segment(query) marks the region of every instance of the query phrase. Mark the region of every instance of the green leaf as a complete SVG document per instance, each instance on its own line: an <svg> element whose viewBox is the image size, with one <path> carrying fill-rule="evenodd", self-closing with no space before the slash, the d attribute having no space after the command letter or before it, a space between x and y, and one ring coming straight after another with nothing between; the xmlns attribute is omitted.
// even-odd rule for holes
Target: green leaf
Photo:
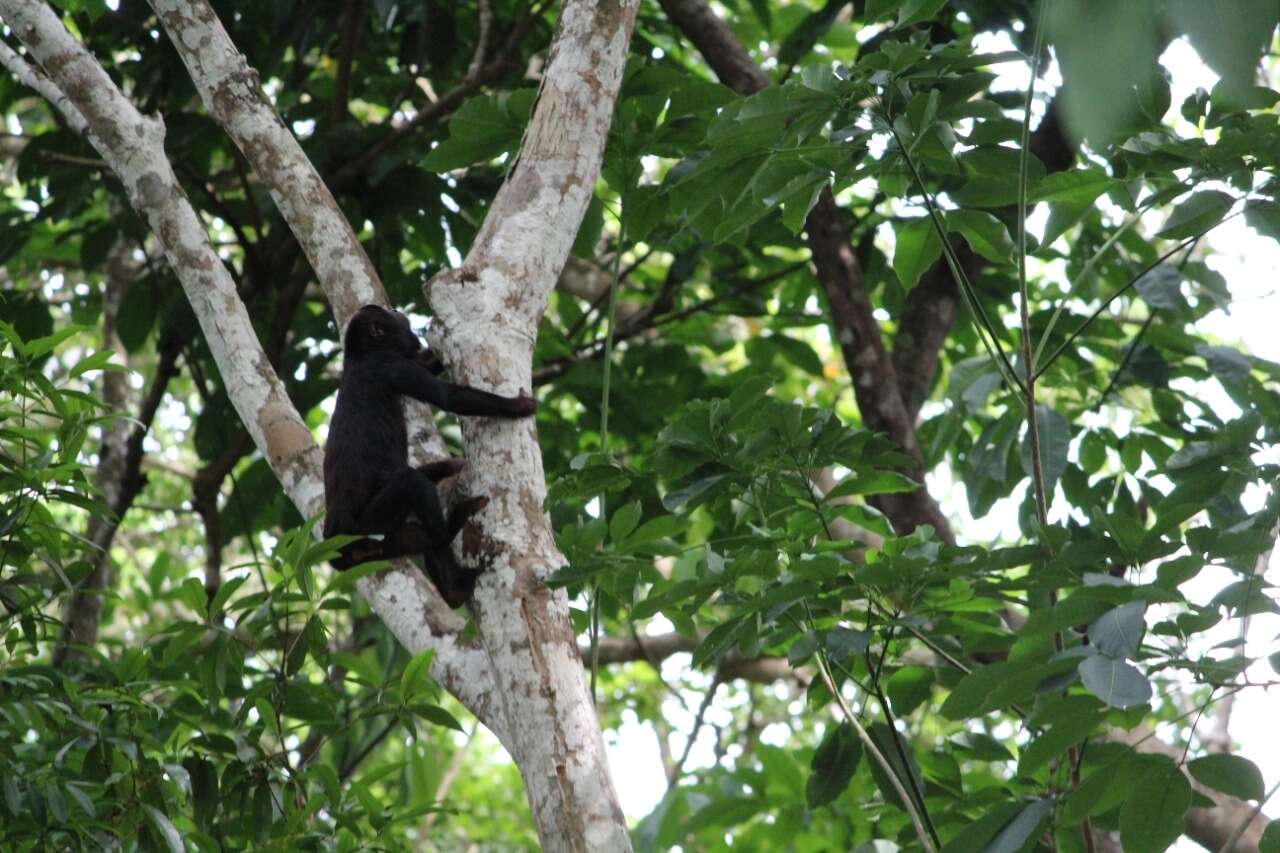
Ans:
<svg viewBox="0 0 1280 853"><path fill-rule="evenodd" d="M1016 204L1019 197L1019 165L1020 159L1018 151L1001 146L982 146L965 152L958 157L959 161L969 180L950 194L954 202L963 207L1001 207ZM1028 170L1028 185L1035 185L1045 174L1044 165L1035 157L1030 155L1027 162Z"/></svg>
<svg viewBox="0 0 1280 853"><path fill-rule="evenodd" d="M1051 408L1043 405L1037 405L1036 414L1039 442L1041 468L1044 479L1044 487L1048 501L1052 503L1054 491L1058 480L1067 467L1071 432L1070 426L1064 417ZM1024 438L1021 448L1021 454L1023 470L1029 477L1032 473L1030 442Z"/></svg>
<svg viewBox="0 0 1280 853"><path fill-rule="evenodd" d="M1033 202L1047 202L1066 205L1083 210L1091 206L1098 198L1116 185L1117 181L1096 168L1082 168L1048 174L1028 192L1028 201Z"/></svg>
<svg viewBox="0 0 1280 853"><path fill-rule="evenodd" d="M1018 772L1019 776L1030 776L1054 759L1065 754L1069 748L1079 743L1092 734L1104 718L1106 714L1100 709L1094 711L1068 715L1031 741L1026 748L1021 751L1019 757Z"/></svg>
<svg viewBox="0 0 1280 853"><path fill-rule="evenodd" d="M449 121L449 138L437 146L423 161L424 167L435 172L449 171L492 159L501 154L514 150L519 145L525 123L532 105L532 96L516 91L510 98L492 95L483 95L471 98L462 105Z"/></svg>
<svg viewBox="0 0 1280 853"><path fill-rule="evenodd" d="M17 816L22 813L23 799L22 791L19 788L16 779L12 773L5 773L3 776L3 792L6 805L12 815Z"/></svg>
<svg viewBox="0 0 1280 853"><path fill-rule="evenodd" d="M32 359L36 359L52 351L69 338L84 330L83 326L69 325L43 337L28 340L25 348L27 356Z"/></svg>
<svg viewBox="0 0 1280 853"><path fill-rule="evenodd" d="M402 693L406 696L413 696L421 690L429 672L429 668L434 657L434 651L429 649L413 656L405 666L400 679L400 686Z"/></svg>
<svg viewBox="0 0 1280 853"><path fill-rule="evenodd" d="M1059 601L1054 607L1033 609L1024 625L1018 630L1019 636L1027 637L1044 636L1089 622L1107 610L1107 602L1089 594L1077 592Z"/></svg>
<svg viewBox="0 0 1280 853"><path fill-rule="evenodd" d="M1115 608L1102 615L1089 625L1087 633L1091 643L1105 656L1116 659L1135 658L1145 629L1145 615L1147 604L1142 600L1135 600Z"/></svg>
<svg viewBox="0 0 1280 853"><path fill-rule="evenodd" d="M1135 289L1147 304L1154 309L1165 309L1176 310L1186 306L1187 301L1182 292L1181 287L1185 277L1179 268L1169 264L1161 264L1141 275L1135 283Z"/></svg>
<svg viewBox="0 0 1280 853"><path fill-rule="evenodd" d="M821 175L813 179L796 184L790 191L780 195L777 200L783 209L782 224L794 235L799 235L807 223L808 215L816 204L823 190L827 187L829 182L827 176Z"/></svg>
<svg viewBox="0 0 1280 853"><path fill-rule="evenodd" d="M1052 811L1052 801L1048 799L1040 799L1028 804L1007 824L999 832L984 849L984 853L1017 853L1023 849L1029 839L1037 835L1041 825Z"/></svg>
<svg viewBox="0 0 1280 853"><path fill-rule="evenodd" d="M900 5L896 27L903 27L932 19L946 4L946 0L903 0Z"/></svg>
<svg viewBox="0 0 1280 853"><path fill-rule="evenodd" d="M893 268L904 288L908 291L915 287L923 273L937 261L941 255L942 243L929 216L897 222L894 226L895 244L893 262Z"/></svg>
<svg viewBox="0 0 1280 853"><path fill-rule="evenodd" d="M946 719L959 720L977 716L1002 708L1027 698L1046 680L1071 668L1074 662L1067 660L1039 663L1033 660L1002 661L977 668L962 678L955 686L939 711Z"/></svg>
<svg viewBox="0 0 1280 853"><path fill-rule="evenodd" d="M1041 246L1049 246L1093 208L1093 201L1116 185L1115 179L1096 169L1077 169L1072 172L1057 172L1049 174L1028 193L1028 201L1046 201L1050 207L1050 216L1041 235Z"/></svg>
<svg viewBox="0 0 1280 853"><path fill-rule="evenodd" d="M943 849L942 853L981 853L987 849L988 842L1023 811L1019 803L1003 802L997 804L981 817L971 822L950 839Z"/></svg>
<svg viewBox="0 0 1280 853"><path fill-rule="evenodd" d="M212 826L218 807L218 776L216 767L213 762L205 758L190 756L183 761L183 766L186 770L190 779L193 814L197 826L206 831Z"/></svg>
<svg viewBox="0 0 1280 853"><path fill-rule="evenodd" d="M1260 840L1258 849L1260 853L1280 853L1280 819L1273 819L1267 825Z"/></svg>
<svg viewBox="0 0 1280 853"><path fill-rule="evenodd" d="M893 774L910 797L915 800L914 792L925 790L919 767L915 759L912 745L909 740L895 743L898 737L886 724L877 722L868 728L868 735L892 769ZM902 801L886 770L879 761L870 761L869 766L870 772L886 803L904 808ZM906 762L904 765L901 752L906 754Z"/></svg>
<svg viewBox="0 0 1280 853"><path fill-rule="evenodd" d="M1009 264L1015 247L1005 225L993 215L985 211L963 209L946 212L946 223L948 230L958 231L962 235L977 254L998 264Z"/></svg>
<svg viewBox="0 0 1280 853"><path fill-rule="evenodd" d="M153 829L171 853L184 853L186 848L181 835L171 821L164 813L153 807L144 803L142 809Z"/></svg>
<svg viewBox="0 0 1280 853"><path fill-rule="evenodd" d="M822 362L811 346L806 342L792 338L786 335L774 334L762 339L758 339L766 342L777 349L788 362L816 377L824 377Z"/></svg>
<svg viewBox="0 0 1280 853"><path fill-rule="evenodd" d="M1156 236L1160 238L1172 240L1183 240L1206 232L1222 220L1233 204L1233 198L1225 192L1210 190L1196 193L1177 205L1163 228Z"/></svg>
<svg viewBox="0 0 1280 853"><path fill-rule="evenodd" d="M840 13L847 4L849 0L829 0L822 8L809 13L789 34L778 50L778 62L783 65L793 65L810 52L815 44L831 27Z"/></svg>
<svg viewBox="0 0 1280 853"><path fill-rule="evenodd" d="M1246 224L1260 235L1280 242L1280 205L1275 202L1269 201L1265 202L1251 202L1244 215Z"/></svg>
<svg viewBox="0 0 1280 853"><path fill-rule="evenodd" d="M751 628L755 616L749 616L722 623L709 632L692 656L692 663L696 668L710 661L717 660L737 642L740 634Z"/></svg>
<svg viewBox="0 0 1280 853"><path fill-rule="evenodd" d="M1241 756L1229 754L1211 754L1192 760L1188 765L1188 770L1197 781L1215 790L1243 800L1261 800L1264 795L1264 780L1259 770L1253 762Z"/></svg>
<svg viewBox="0 0 1280 853"><path fill-rule="evenodd" d="M863 654L868 648L872 636L869 631L857 630L838 626L826 632L824 644L828 652L839 660L843 660L851 656Z"/></svg>
<svg viewBox="0 0 1280 853"><path fill-rule="evenodd" d="M1254 86L1258 63L1270 46L1280 8L1275 3L1252 0L1216 0L1211 5L1198 0L1168 0L1166 7L1169 17L1187 36L1198 54L1221 78L1220 86L1229 99L1240 99Z"/></svg>
<svg viewBox="0 0 1280 853"><path fill-rule="evenodd" d="M866 23L871 23L887 16L901 5L904 0L868 0L864 13L864 18Z"/></svg>
<svg viewBox="0 0 1280 853"><path fill-rule="evenodd" d="M1133 82L1146 79L1157 68L1155 7L1150 3L1113 2L1109 0L1060 0L1047 6L1046 22L1063 78L1063 85L1054 107L1061 107L1064 124L1073 142L1088 137L1095 150L1122 140L1150 124L1143 114L1143 100Z"/></svg>
<svg viewBox="0 0 1280 853"><path fill-rule="evenodd" d="M1126 799L1120 814L1120 830L1123 849L1128 853L1162 853L1182 835L1184 815L1192 800L1192 789L1184 773L1179 768L1157 765L1140 774L1126 793Z"/></svg>
<svg viewBox="0 0 1280 853"><path fill-rule="evenodd" d="M872 470L848 477L828 493L827 498L831 499L853 495L867 495L915 492L921 488L920 484L899 472L883 470Z"/></svg>
<svg viewBox="0 0 1280 853"><path fill-rule="evenodd" d="M642 524L626 537L626 545L631 548L675 536L684 531L688 523L683 517L672 515L664 515L648 520Z"/></svg>
<svg viewBox="0 0 1280 853"><path fill-rule="evenodd" d="M91 819L96 817L96 809L93 802L83 790L76 784L67 784L63 787L66 792L77 804L84 813Z"/></svg>
<svg viewBox="0 0 1280 853"><path fill-rule="evenodd" d="M112 370L121 371L126 370L124 366L110 362L115 353L110 350L99 350L80 360L71 370L69 375L73 378L93 370Z"/></svg>
<svg viewBox="0 0 1280 853"><path fill-rule="evenodd" d="M594 193L589 202L571 248L572 254L576 257L593 259L603 229L604 217L604 204Z"/></svg>
<svg viewBox="0 0 1280 853"><path fill-rule="evenodd" d="M1152 688L1148 680L1138 669L1123 661L1117 661L1097 654L1080 662L1079 671L1084 687L1111 707L1125 708L1147 703L1152 695Z"/></svg>
<svg viewBox="0 0 1280 853"><path fill-rule="evenodd" d="M1196 354L1204 358L1211 373L1218 378L1238 382L1247 381L1250 375L1252 366L1248 358L1238 350L1230 347L1200 344L1195 347Z"/></svg>
<svg viewBox="0 0 1280 853"><path fill-rule="evenodd" d="M861 762L863 747L851 725L836 724L829 728L813 756L810 775L805 786L806 803L811 810L834 801L847 787Z"/></svg>
<svg viewBox="0 0 1280 853"><path fill-rule="evenodd" d="M638 500L621 507L613 513L610 523L610 541L616 545L623 542L636 528L642 514L642 509Z"/></svg>
<svg viewBox="0 0 1280 853"><path fill-rule="evenodd" d="M450 713L440 706L427 702L415 702L407 706L409 711L414 715L437 725L449 728L459 732L465 731L460 722Z"/></svg>
<svg viewBox="0 0 1280 853"><path fill-rule="evenodd" d="M936 678L930 668L919 666L906 666L894 673L888 680L886 691L896 715L900 718L910 714L931 697Z"/></svg>

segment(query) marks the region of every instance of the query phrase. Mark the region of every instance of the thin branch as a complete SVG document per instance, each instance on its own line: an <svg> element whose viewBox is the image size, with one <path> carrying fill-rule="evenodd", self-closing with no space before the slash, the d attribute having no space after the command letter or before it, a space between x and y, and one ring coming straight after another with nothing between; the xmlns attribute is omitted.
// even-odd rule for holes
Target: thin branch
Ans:
<svg viewBox="0 0 1280 853"><path fill-rule="evenodd" d="M345 189L370 167L375 160L405 137L419 128L433 124L452 112L485 84L498 78L515 66L514 59L520 45L536 17L535 9L529 7L521 15L502 49L495 58L464 79L461 83L407 121L392 128L388 134L341 167L329 177L329 184L336 189Z"/></svg>
<svg viewBox="0 0 1280 853"><path fill-rule="evenodd" d="M348 113L350 82L354 55L368 0L348 0L344 14L343 25L340 40L333 98L331 104L330 121L336 125L343 121Z"/></svg>
<svg viewBox="0 0 1280 853"><path fill-rule="evenodd" d="M469 81L477 78L481 73L484 62L492 16L488 0L477 0L477 36L475 50L464 79Z"/></svg>
<svg viewBox="0 0 1280 853"><path fill-rule="evenodd" d="M684 766L689 757L703 723L706 714L721 683L721 677L719 671L713 674L712 681L705 694L696 714L691 732L680 757L672 768L668 778L668 786L673 785L683 773Z"/></svg>
<svg viewBox="0 0 1280 853"><path fill-rule="evenodd" d="M88 123L76 105L71 102L59 87L40 70L27 62L2 41L0 41L0 64L7 68L19 82L34 90L57 109L63 116L73 131L88 139L92 133Z"/></svg>

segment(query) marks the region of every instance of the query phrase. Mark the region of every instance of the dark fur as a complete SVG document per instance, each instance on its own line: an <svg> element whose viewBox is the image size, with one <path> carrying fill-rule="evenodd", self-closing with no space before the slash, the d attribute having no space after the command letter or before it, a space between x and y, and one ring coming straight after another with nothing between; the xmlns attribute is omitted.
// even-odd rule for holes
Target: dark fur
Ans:
<svg viewBox="0 0 1280 853"><path fill-rule="evenodd" d="M479 496L457 502L446 516L434 483L459 472L462 460L445 460L415 469L408 465L408 443L401 396L408 396L456 414L513 418L533 415L537 405L531 397L504 397L438 379L444 365L424 348L402 314L373 305L363 306L350 322L344 340L344 367L325 451L326 516L323 534L382 534L382 542L366 539L348 545L333 566L342 570L360 562L422 553L428 574L447 603L454 608L469 600L477 575L458 564L449 545L468 518L484 507L488 500Z"/></svg>

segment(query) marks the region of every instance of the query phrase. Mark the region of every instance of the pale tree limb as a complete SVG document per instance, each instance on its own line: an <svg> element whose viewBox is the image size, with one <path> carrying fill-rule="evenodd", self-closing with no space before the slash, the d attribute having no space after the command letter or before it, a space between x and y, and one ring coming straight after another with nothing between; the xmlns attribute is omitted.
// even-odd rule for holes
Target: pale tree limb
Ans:
<svg viewBox="0 0 1280 853"><path fill-rule="evenodd" d="M5 43L0 42L0 62L18 81L34 90L52 104L63 116L72 130L89 141L97 148L97 143L92 140L91 131L84 117L77 108L45 74L25 61Z"/></svg>
<svg viewBox="0 0 1280 853"><path fill-rule="evenodd" d="M546 487L534 422L468 418L461 424L471 467L464 474L473 493L489 496L489 507L478 516L481 535L464 534L464 549L494 555L474 595L477 625L497 680L496 692L511 736L510 750L520 770L544 850L629 850L631 841L610 778L600 730L586 682L564 591L548 589L544 579L566 561L557 549L544 507ZM532 350L538 326L595 187L639 0L603 3L592 0L565 0L538 98L519 154L461 268L440 274L428 287L436 319L429 336L462 382L506 394L530 388Z"/></svg>
<svg viewBox="0 0 1280 853"><path fill-rule="evenodd" d="M386 294L375 270L330 191L258 83L258 75L234 44L206 0L149 0L164 29L186 67L208 113L226 131L268 190L315 272L341 328L360 307L373 302L386 305Z"/></svg>
<svg viewBox="0 0 1280 853"><path fill-rule="evenodd" d="M152 5L192 79L210 116L225 130L266 187L305 254L333 311L340 334L359 307L368 304L388 305L386 292L374 267L327 186L262 89L256 71L249 66L206 0L152 0ZM420 464L449 455L427 406L408 399L406 413L414 464ZM405 603L411 607L431 607L442 621L450 621L447 609L425 580L419 601ZM377 581L365 579L359 584L362 592Z"/></svg>
<svg viewBox="0 0 1280 853"><path fill-rule="evenodd" d="M142 116L44 2L0 0L0 14L38 63L52 86L67 97L52 101L70 105L85 124L88 138L120 179L131 203L156 235L187 296L222 375L234 408L284 489L304 516L315 516L323 507L321 454L261 347L230 275L212 247L203 226L177 180L163 150L164 125L157 119ZM460 643L461 617L433 608L420 571L410 565L389 570L368 597L374 609L411 652L434 648L433 675L485 724L493 728L485 655ZM27 69L31 79L39 79L33 69Z"/></svg>
<svg viewBox="0 0 1280 853"><path fill-rule="evenodd" d="M313 268L341 330L361 306L372 303L387 305L386 293L374 267L323 179L275 110L251 68L205 0L152 0L151 4L189 72L209 114L224 128L270 193ZM406 560L395 562L405 581L396 583L395 593L385 588L390 575L364 577L357 583L362 594L411 653L434 647L437 653L431 672L438 677L452 664L447 653L466 661L465 676L473 702L478 701L493 681L484 659L460 634L466 622L443 602L426 578ZM415 465L448 455L428 407L409 400L406 411ZM425 633L419 616L427 612L431 630ZM458 696L469 709L478 713L465 698ZM492 718L480 717L492 727ZM500 741L505 733L495 730Z"/></svg>

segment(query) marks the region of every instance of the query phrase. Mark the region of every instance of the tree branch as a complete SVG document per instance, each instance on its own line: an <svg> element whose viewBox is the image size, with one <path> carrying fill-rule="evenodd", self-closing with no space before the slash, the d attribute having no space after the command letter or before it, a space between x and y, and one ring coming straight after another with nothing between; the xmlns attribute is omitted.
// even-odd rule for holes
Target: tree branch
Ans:
<svg viewBox="0 0 1280 853"><path fill-rule="evenodd" d="M632 843L610 778L599 727L574 637L565 591L548 589L544 579L563 563L543 507L547 488L533 420L463 419L462 430L467 455L472 464L463 475L468 493L488 495L490 504L477 518L477 531L464 531L464 552L483 554L491 563L480 577L474 600L477 627L497 679L496 695L513 738L509 747L520 771L545 850L629 850ZM593 193L621 80L639 0L603 4L590 0L567 0L563 4L549 59L521 149L461 268L440 273L428 286L435 317L429 337L459 382L506 394L530 388L532 351L537 328Z"/></svg>
<svg viewBox="0 0 1280 853"><path fill-rule="evenodd" d="M201 222L179 184L164 151L162 122L142 116L81 44L72 37L47 5L17 0L0 0L0 14L65 98L85 122L89 139L123 183L131 204L150 225L186 293L238 415L285 490L305 517L316 515L323 505L321 454L261 347L229 273L215 252ZM434 596L423 574L408 562L375 579L363 578L360 587L375 610L411 652L433 647L438 652L431 672L502 739L501 727L493 720L485 687L493 682L482 654L458 641L465 622Z"/></svg>

